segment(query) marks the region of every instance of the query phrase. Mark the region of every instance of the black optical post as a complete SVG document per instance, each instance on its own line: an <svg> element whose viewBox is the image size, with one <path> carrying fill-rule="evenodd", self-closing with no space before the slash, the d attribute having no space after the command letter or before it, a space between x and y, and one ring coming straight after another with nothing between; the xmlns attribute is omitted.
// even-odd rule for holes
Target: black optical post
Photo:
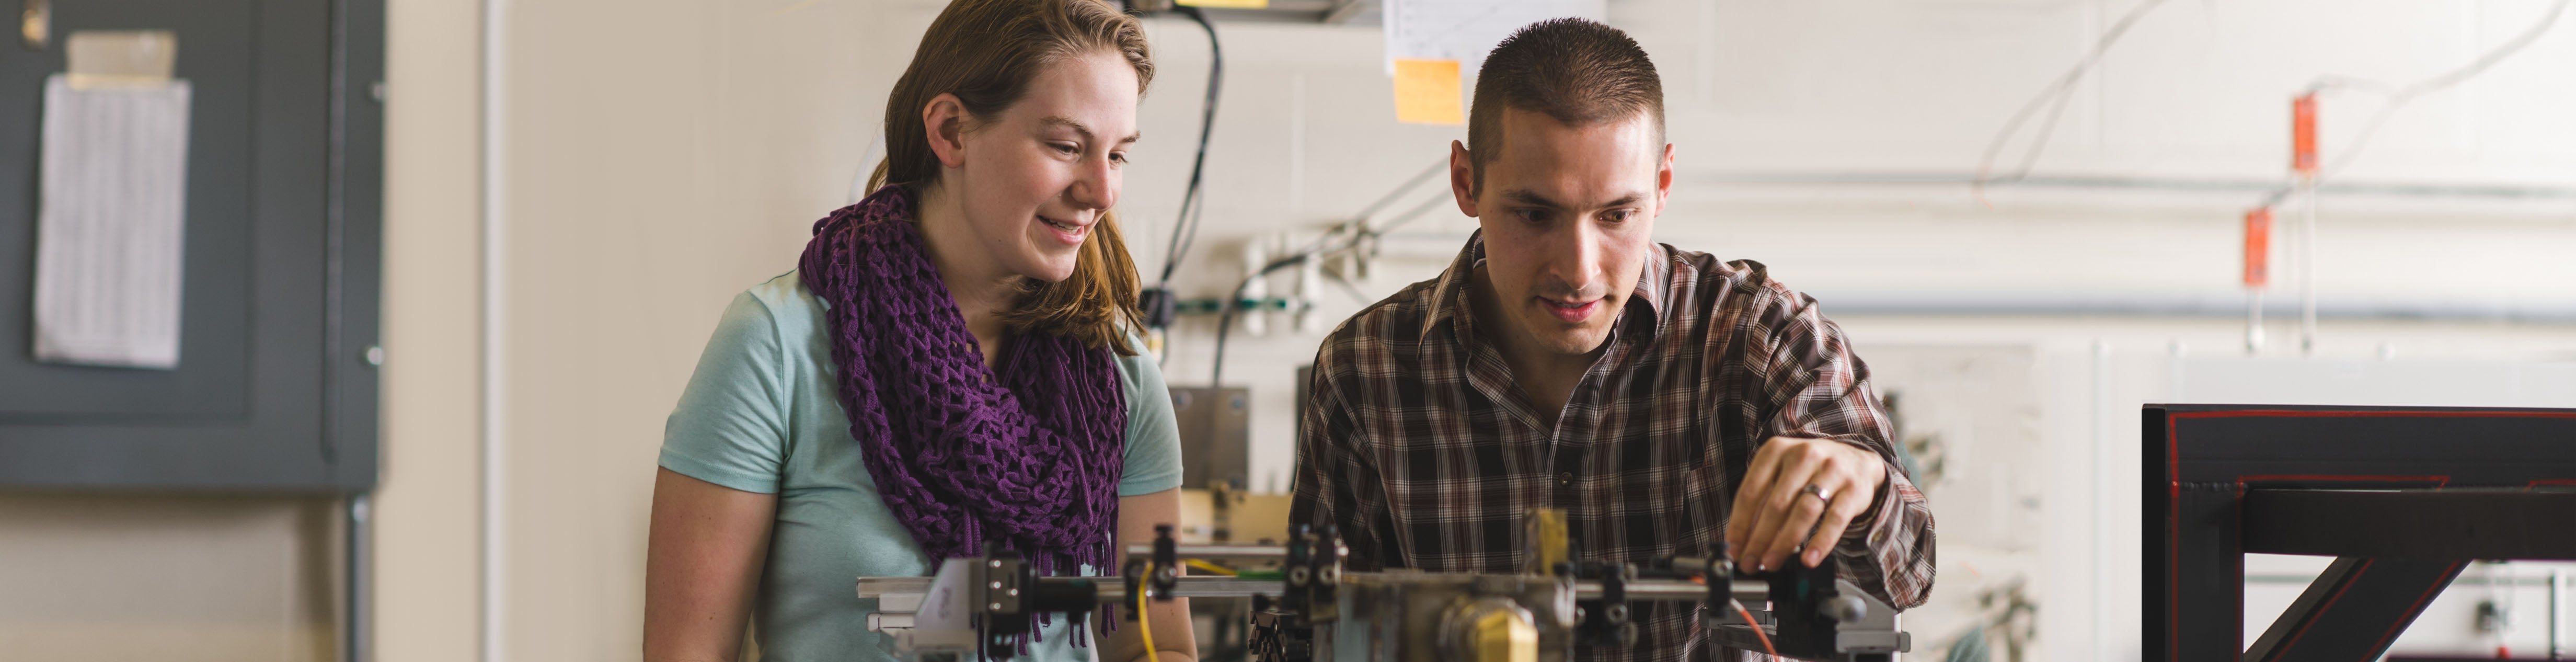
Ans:
<svg viewBox="0 0 2576 662"><path fill-rule="evenodd" d="M2146 657L2150 661L2342 662L2376 659L2472 559L2576 559L2576 410L2215 405L2148 405L2143 409ZM2320 555L2338 558L2249 648L2243 640L2243 555L2247 553Z"/></svg>

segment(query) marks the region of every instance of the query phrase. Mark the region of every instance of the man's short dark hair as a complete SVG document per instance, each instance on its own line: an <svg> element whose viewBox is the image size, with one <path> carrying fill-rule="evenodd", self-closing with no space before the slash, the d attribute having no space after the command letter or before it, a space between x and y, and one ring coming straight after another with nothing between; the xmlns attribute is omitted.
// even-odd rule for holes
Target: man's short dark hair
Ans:
<svg viewBox="0 0 2576 662"><path fill-rule="evenodd" d="M1630 118L1641 112L1649 113L1659 143L1664 133L1663 97L1659 77L1646 52L1622 30L1583 18L1560 18L1538 22L1519 29L1493 49L1482 65L1472 100L1467 141L1475 184L1480 190L1483 168L1502 149L1502 115L1506 107L1542 113L1568 126L1577 127Z"/></svg>

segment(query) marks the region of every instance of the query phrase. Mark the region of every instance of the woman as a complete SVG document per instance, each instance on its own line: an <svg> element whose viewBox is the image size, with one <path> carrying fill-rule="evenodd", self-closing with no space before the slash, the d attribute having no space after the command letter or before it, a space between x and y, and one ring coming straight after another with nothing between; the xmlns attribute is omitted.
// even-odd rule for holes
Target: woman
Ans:
<svg viewBox="0 0 2576 662"><path fill-rule="evenodd" d="M958 0L935 19L888 102L885 161L872 179L875 194L820 221L797 269L739 295L724 315L668 425L655 489L648 557L644 646L647 661L733 660L752 618L765 660L888 659L889 639L865 628L875 601L855 598L855 577L930 575L943 558L974 555L989 541L1019 552L1052 574L1113 572L1125 544L1150 541L1154 524L1177 520L1180 470L1177 434L1162 377L1135 349L1137 275L1112 216L1139 99L1153 71L1139 23L1098 0ZM1149 660L1133 626L1077 637L1055 618L1027 644L1038 660L1081 660L1093 655L1075 640L1099 637L1100 660ZM1194 658L1185 600L1148 609L1162 662Z"/></svg>

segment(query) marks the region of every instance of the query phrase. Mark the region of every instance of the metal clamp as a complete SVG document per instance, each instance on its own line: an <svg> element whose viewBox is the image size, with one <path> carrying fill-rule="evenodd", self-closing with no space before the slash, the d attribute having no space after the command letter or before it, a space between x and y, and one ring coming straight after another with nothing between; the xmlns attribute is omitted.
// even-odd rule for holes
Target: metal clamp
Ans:
<svg viewBox="0 0 2576 662"><path fill-rule="evenodd" d="M1707 558L1702 569L1702 578L1708 589L1702 616L1710 626L1725 622L1729 616L1736 616L1733 610L1734 603L1732 574L1729 568L1727 543L1720 541L1719 554Z"/></svg>
<svg viewBox="0 0 2576 662"><path fill-rule="evenodd" d="M1599 576L1601 591L1599 599L1582 601L1580 610L1582 614L1581 637L1589 646L1633 646L1638 641L1639 629L1633 619L1633 608L1628 595L1628 584L1637 579L1639 567L1633 563L1611 563L1584 562L1585 569Z"/></svg>
<svg viewBox="0 0 2576 662"><path fill-rule="evenodd" d="M1282 610L1290 613L1291 625L1302 628L1336 620L1339 616L1337 588L1341 579L1341 564L1346 548L1339 539L1337 526L1327 524L1319 531L1305 524L1296 524L1291 527L1285 562L1285 582L1280 603Z"/></svg>
<svg viewBox="0 0 2576 662"><path fill-rule="evenodd" d="M987 658L1006 659L1015 653L1021 636L1031 629L1030 621L1021 607L1021 585L1032 582L1032 566L1024 562L1021 556L992 542L986 542L984 565L974 577L978 606L984 611L981 648Z"/></svg>
<svg viewBox="0 0 2576 662"><path fill-rule="evenodd" d="M1133 601L1139 590L1148 591L1154 601L1165 602L1174 599L1180 573L1176 542L1172 536L1174 528L1168 524L1156 525L1156 539L1152 544L1151 565L1152 569L1150 575L1144 571L1148 560L1129 556L1120 573L1124 591L1117 603L1124 608L1125 620L1133 621L1143 617L1141 611L1135 609Z"/></svg>
<svg viewBox="0 0 2576 662"><path fill-rule="evenodd" d="M1166 524L1157 524L1154 544L1153 561L1153 571L1148 580L1152 588L1152 599L1158 602L1167 602L1173 599L1173 592L1180 574L1180 562L1177 552L1177 544L1173 537L1173 526Z"/></svg>

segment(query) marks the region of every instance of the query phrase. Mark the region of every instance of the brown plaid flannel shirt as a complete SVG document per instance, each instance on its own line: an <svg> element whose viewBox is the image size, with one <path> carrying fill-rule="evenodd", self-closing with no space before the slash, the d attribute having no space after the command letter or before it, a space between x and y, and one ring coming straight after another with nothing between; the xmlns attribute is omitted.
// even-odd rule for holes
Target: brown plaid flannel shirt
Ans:
<svg viewBox="0 0 2576 662"><path fill-rule="evenodd" d="M1737 483L1758 446L1774 436L1827 438L1871 449L1891 467L1882 491L1835 547L1842 576L1899 609L1922 604L1934 579L1933 515L1892 454L1890 424L1869 383L1867 368L1813 300L1768 279L1759 262L1727 262L1662 244L1606 341L1609 348L1575 388L1553 431L1543 426L1495 347L1474 331L1466 291L1484 249L1479 235L1440 277L1412 285L1359 313L1333 332L1318 351L1300 434L1291 522L1338 525L1350 548L1350 570L1407 567L1436 572L1517 572L1521 565L1524 512L1536 507L1563 508L1582 559L1643 562L1663 557L1707 555L1722 542ZM1578 657L1603 661L1691 659L1701 646L1694 606L1641 602L1634 611L1641 635L1636 648L1584 648ZM1734 652L1731 660L1768 659L1759 653Z"/></svg>

